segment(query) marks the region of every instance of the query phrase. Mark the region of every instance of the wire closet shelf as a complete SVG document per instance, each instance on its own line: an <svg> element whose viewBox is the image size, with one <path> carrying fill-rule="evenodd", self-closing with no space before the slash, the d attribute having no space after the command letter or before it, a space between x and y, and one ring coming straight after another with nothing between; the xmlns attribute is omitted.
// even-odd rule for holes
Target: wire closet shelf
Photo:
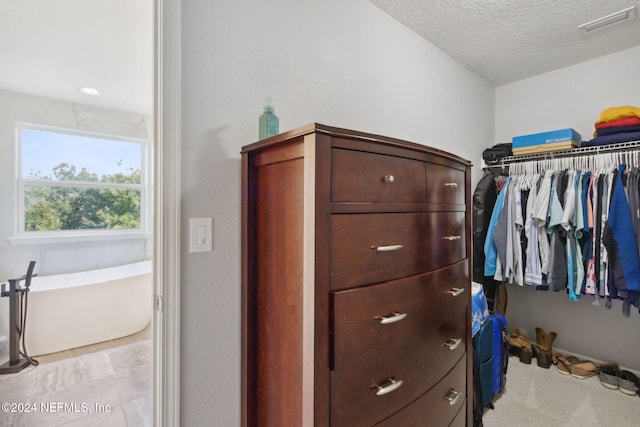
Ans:
<svg viewBox="0 0 640 427"><path fill-rule="evenodd" d="M622 143L599 146L583 147L562 151L548 152L515 156L505 156L497 164L487 165L491 168L509 169L510 174L516 173L541 172L548 170L575 169L590 170L617 167L621 162L629 165L640 166L640 141L632 141Z"/></svg>

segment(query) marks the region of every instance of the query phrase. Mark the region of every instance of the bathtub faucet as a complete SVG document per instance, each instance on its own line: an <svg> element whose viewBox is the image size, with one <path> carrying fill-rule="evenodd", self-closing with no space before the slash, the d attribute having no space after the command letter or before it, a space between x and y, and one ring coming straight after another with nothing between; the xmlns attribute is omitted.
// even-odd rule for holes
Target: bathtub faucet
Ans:
<svg viewBox="0 0 640 427"><path fill-rule="evenodd" d="M6 289L6 283L2 284L0 297L6 297L11 295L11 289L15 289L15 292L28 292L31 282L32 277L38 276L32 273L35 267L36 261L30 261L27 271L26 275L13 279L9 279L10 290L8 292ZM25 282L25 288L18 288L17 284L24 280Z"/></svg>
<svg viewBox="0 0 640 427"><path fill-rule="evenodd" d="M9 361L0 366L0 374L17 373L26 367L31 364L37 364L31 358L27 356L25 351L25 358L20 358L20 338L24 331L26 313L21 313L20 307L21 299L17 298L19 293L26 298L32 279L36 261L31 261L27 270L27 274L23 276L9 280L9 290L6 289L6 283L2 283L0 297L9 297ZM18 288L18 284L24 280L26 286Z"/></svg>

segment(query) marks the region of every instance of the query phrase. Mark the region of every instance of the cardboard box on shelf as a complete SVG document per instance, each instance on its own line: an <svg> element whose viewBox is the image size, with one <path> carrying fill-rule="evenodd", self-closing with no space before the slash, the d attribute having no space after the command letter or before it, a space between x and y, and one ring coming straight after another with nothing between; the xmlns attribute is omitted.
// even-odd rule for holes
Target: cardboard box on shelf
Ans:
<svg viewBox="0 0 640 427"><path fill-rule="evenodd" d="M519 155L532 154L544 152L561 151L569 150L580 146L581 142L581 135L573 129L568 128L558 130L521 136L512 137L512 147L514 155Z"/></svg>

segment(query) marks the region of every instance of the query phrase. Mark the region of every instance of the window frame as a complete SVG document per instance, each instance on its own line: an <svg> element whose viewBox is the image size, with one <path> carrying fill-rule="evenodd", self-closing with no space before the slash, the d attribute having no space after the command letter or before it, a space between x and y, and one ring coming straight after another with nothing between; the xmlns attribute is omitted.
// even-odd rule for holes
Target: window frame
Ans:
<svg viewBox="0 0 640 427"><path fill-rule="evenodd" d="M8 239L13 244L50 243L56 242L130 239L149 238L150 234L149 228L151 211L149 198L153 192L149 187L151 171L148 164L150 146L148 139L132 137L74 129L35 124L23 122L17 122L16 127L16 133L15 137L16 145L16 209L15 236ZM22 159L23 147L22 138L24 130L29 130L100 139L139 144L141 149L141 171L139 184L132 184L36 179L25 178L22 168L23 164ZM39 231L26 231L25 226L25 188L30 185L41 185L49 187L86 188L103 188L140 191L140 227L133 229L86 229Z"/></svg>

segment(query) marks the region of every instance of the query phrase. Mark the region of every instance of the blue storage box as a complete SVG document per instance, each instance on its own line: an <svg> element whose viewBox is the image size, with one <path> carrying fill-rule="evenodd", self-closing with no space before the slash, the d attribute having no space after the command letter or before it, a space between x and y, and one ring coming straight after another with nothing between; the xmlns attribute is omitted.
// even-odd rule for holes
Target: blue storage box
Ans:
<svg viewBox="0 0 640 427"><path fill-rule="evenodd" d="M581 145L581 135L573 129L567 128L553 131L521 136L512 137L512 149L514 155L533 154L541 152L557 151L568 150Z"/></svg>

